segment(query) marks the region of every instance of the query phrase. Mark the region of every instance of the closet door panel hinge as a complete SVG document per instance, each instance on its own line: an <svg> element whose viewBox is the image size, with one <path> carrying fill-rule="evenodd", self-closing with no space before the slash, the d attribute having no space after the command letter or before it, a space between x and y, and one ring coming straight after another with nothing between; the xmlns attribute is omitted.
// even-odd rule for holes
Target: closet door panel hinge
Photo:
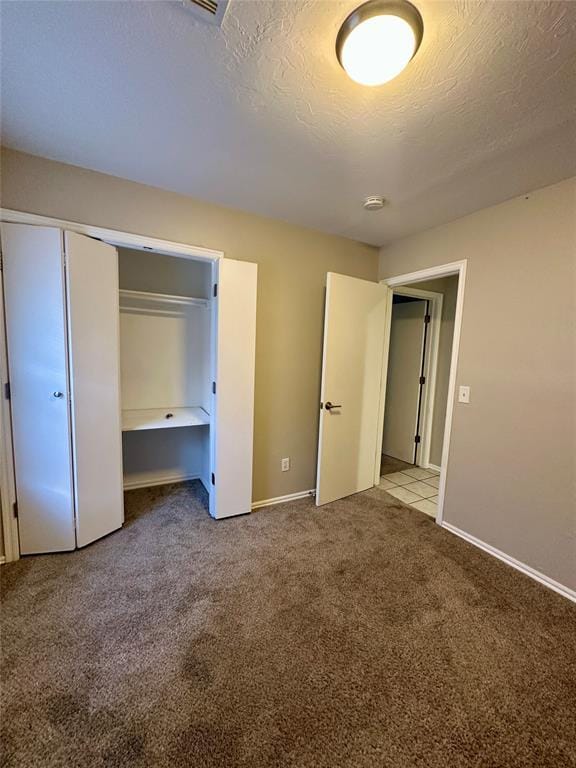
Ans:
<svg viewBox="0 0 576 768"><path fill-rule="evenodd" d="M212 383L212 393L215 394L216 394L216 383L214 380Z"/></svg>
<svg viewBox="0 0 576 768"><path fill-rule="evenodd" d="M215 485L215 474L213 473L211 473L211 484L214 485Z"/></svg>
<svg viewBox="0 0 576 768"><path fill-rule="evenodd" d="M425 324L429 324L431 320L431 318L430 314L426 314L424 318L424 322Z"/></svg>
<svg viewBox="0 0 576 768"><path fill-rule="evenodd" d="M414 439L414 441L417 445L418 444L421 442L421 437L420 435L416 435Z"/></svg>
<svg viewBox="0 0 576 768"><path fill-rule="evenodd" d="M421 376L419 379L419 383L420 385L424 385L426 381L426 377L425 376Z"/></svg>
<svg viewBox="0 0 576 768"><path fill-rule="evenodd" d="M14 518L18 519L18 503L19 502L15 501L12 506L13 510L13 514Z"/></svg>
<svg viewBox="0 0 576 768"><path fill-rule="evenodd" d="M218 293L218 285L216 284L214 284L213 289L213 296L216 297L217 297Z"/></svg>
<svg viewBox="0 0 576 768"><path fill-rule="evenodd" d="M6 382L4 385L4 396L6 400L10 400L11 398L11 393L10 382Z"/></svg>

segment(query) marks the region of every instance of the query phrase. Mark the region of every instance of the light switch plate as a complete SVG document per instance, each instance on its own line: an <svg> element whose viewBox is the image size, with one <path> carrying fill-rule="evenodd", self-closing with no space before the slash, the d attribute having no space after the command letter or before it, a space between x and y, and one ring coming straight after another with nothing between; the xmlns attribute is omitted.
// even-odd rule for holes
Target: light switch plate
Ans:
<svg viewBox="0 0 576 768"><path fill-rule="evenodd" d="M467 404L470 403L470 386L459 386L458 395L458 402Z"/></svg>

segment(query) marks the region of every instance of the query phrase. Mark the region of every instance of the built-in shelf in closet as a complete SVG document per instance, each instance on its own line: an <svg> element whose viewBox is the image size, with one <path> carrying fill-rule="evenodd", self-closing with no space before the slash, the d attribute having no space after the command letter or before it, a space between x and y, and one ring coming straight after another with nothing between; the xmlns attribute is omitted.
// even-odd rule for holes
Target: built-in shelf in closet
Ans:
<svg viewBox="0 0 576 768"><path fill-rule="evenodd" d="M211 488L211 437L214 399L211 354L213 334L212 319L213 280L211 265L152 252L143 253L119 249L120 352L124 481L126 488L197 478Z"/></svg>
<svg viewBox="0 0 576 768"><path fill-rule="evenodd" d="M198 405L183 406L175 404L164 408L134 408L122 410L122 432L204 426L210 425L210 415L206 410ZM192 308L208 309L209 303L208 299L189 296L137 290L119 289L121 312L136 313L144 312L148 314L169 314Z"/></svg>
<svg viewBox="0 0 576 768"><path fill-rule="evenodd" d="M134 409L122 411L122 431L150 430L172 428L201 426L210 425L210 416L202 407L185 407L184 408L162 409Z"/></svg>

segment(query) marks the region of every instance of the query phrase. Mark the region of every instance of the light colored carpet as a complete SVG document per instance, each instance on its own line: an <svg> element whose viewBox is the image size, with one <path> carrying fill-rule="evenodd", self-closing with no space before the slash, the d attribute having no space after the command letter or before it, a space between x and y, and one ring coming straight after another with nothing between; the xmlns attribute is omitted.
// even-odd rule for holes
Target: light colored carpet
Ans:
<svg viewBox="0 0 576 768"><path fill-rule="evenodd" d="M2 639L3 765L12 768L188 767L193 768L563 768L576 765L576 608L572 604L436 526L427 516L409 509L377 489L316 509L310 499L271 508L240 518L214 522L207 516L198 484L128 492L126 528L76 553L28 558L2 568L3 635Z"/></svg>

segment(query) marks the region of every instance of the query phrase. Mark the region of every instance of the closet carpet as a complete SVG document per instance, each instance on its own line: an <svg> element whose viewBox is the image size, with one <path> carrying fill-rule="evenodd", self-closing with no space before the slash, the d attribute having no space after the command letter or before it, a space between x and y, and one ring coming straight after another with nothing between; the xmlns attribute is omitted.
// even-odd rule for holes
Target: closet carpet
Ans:
<svg viewBox="0 0 576 768"><path fill-rule="evenodd" d="M376 489L318 509L307 499L257 512L241 518L213 521L206 514L201 487L193 483L128 493L126 528L79 552L22 559L2 568L3 633L2 638L3 766L33 768L123 766L214 768L461 768L565 768L576 764L576 606L436 526L432 520Z"/></svg>

